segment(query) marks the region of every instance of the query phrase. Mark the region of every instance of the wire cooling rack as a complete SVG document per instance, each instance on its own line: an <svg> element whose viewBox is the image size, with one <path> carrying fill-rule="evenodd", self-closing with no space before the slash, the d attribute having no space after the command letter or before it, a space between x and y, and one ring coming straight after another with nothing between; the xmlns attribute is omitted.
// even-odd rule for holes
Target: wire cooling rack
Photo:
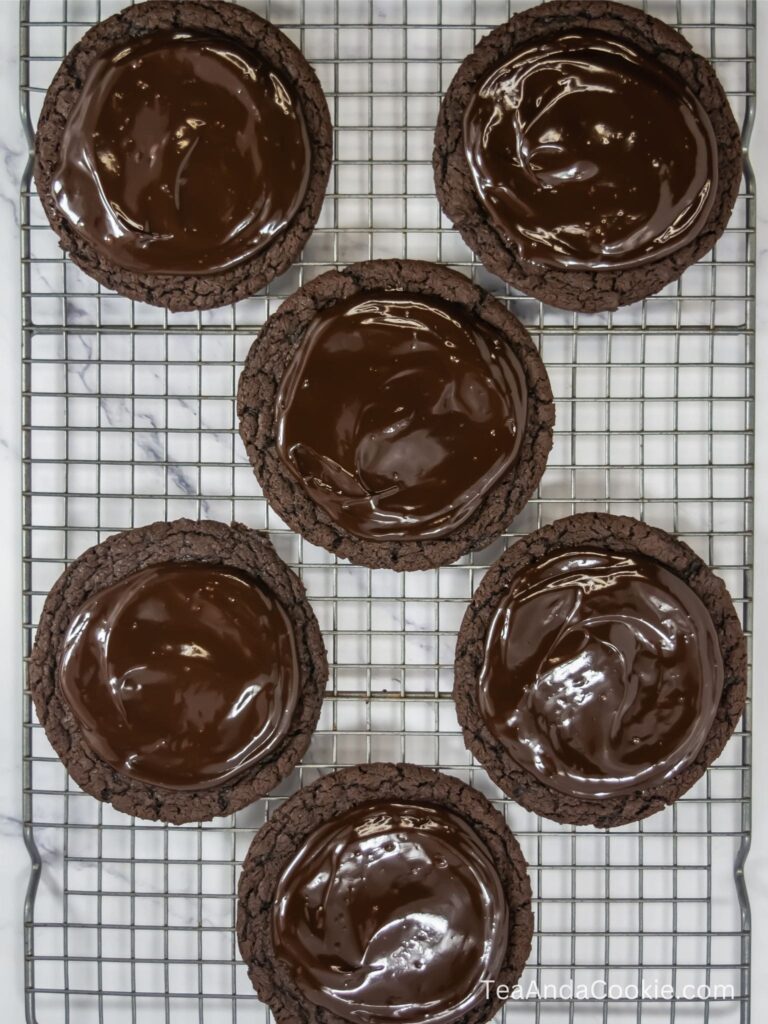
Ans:
<svg viewBox="0 0 768 1024"><path fill-rule="evenodd" d="M612 314L574 316L517 295L483 270L440 214L430 173L432 134L441 95L462 58L486 32L525 4L478 0L275 1L249 4L285 29L316 67L332 108L336 159L323 214L299 264L258 295L233 307L200 314L168 314L104 291L61 256L27 174L22 192L24 593L23 626L27 653L46 593L68 561L115 530L182 516L235 520L268 531L281 555L301 573L321 624L333 669L320 726L302 766L276 794L227 819L182 828L135 821L81 793L54 756L26 698L23 727L25 836L33 864L25 917L27 1021L47 1024L267 1021L238 957L233 928L238 867L255 830L284 797L334 766L375 759L408 760L443 767L498 800L500 794L465 752L450 696L455 634L470 594L509 539L439 571L404 575L349 566L291 534L265 505L236 434L234 393L241 362L261 323L298 285L329 268L367 257L416 257L446 262L492 290L527 324L548 367L557 402L557 440L539 492L514 524L510 538L580 509L636 515L681 535L725 578L748 632L751 626L754 289L754 188L750 166L730 226L712 254L656 297ZM750 830L750 709L721 759L683 800L644 822L609 832L558 826L499 799L530 863L537 926L522 998L506 1004L505 1019L543 1024L745 1023L749 1018L749 912L742 871ZM753 115L755 79L755 3L742 0L647 4L713 60L748 140ZM30 144L44 92L62 56L90 25L118 8L95 0L35 0L21 5L21 108Z"/></svg>

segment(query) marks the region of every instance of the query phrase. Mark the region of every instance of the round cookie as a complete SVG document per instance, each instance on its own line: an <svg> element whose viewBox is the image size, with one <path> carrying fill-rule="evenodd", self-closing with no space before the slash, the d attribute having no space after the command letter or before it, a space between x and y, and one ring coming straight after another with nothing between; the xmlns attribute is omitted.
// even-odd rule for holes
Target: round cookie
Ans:
<svg viewBox="0 0 768 1024"><path fill-rule="evenodd" d="M506 897L508 924L506 950L489 997L473 1006L460 1019L462 1024L478 1024L491 1018L502 1003L494 994L497 985L514 985L522 972L530 952L533 928L530 882L521 849L503 819L483 795L458 780L428 768L412 765L383 763L346 768L304 787L280 807L254 838L244 862L238 889L237 933L241 953L259 998L269 1005L278 1022L306 1021L340 1024L347 1019L309 1000L286 962L276 955L273 925L276 895L288 868L309 837L319 829L358 806L380 803L431 805L459 816L476 836L495 869ZM409 908L418 910L418 904L410 903Z"/></svg>
<svg viewBox="0 0 768 1024"><path fill-rule="evenodd" d="M743 712L746 698L746 647L741 625L724 584L686 543L632 518L585 512L556 522L515 543L491 568L476 591L462 623L456 647L454 698L466 745L506 794L530 811L563 823L612 827L643 819L675 801L696 783L722 751ZM510 679L490 700L513 700L516 709L506 708L502 732L495 713L489 714L489 675L499 648L497 614L505 616L506 639L514 642L513 663L505 662L499 680ZM602 778L605 792L591 791L588 770L599 764L633 765L626 777ZM659 575L639 597L638 613L629 610L626 586L650 567ZM589 570L583 554L599 552L613 564ZM575 575L578 579L574 607L558 627ZM572 552L570 584L558 558ZM658 602L672 579L678 600ZM604 684L619 673L624 689L613 693ZM685 679L696 679L697 695L684 697ZM708 669L697 676L698 658L719 678L707 680ZM686 757L670 760L685 741L691 745ZM632 789L635 767L646 784ZM531 606L526 620L518 618L525 599ZM698 702L693 722L686 705L690 700ZM525 751L538 751L533 760L526 760ZM523 635L526 621L533 634ZM563 763L570 774L559 776ZM527 735L525 750L517 744ZM637 626L627 617L638 614Z"/></svg>
<svg viewBox="0 0 768 1024"><path fill-rule="evenodd" d="M332 129L327 103L316 75L296 46L272 24L241 5L217 0L150 0L127 8L90 29L65 58L46 94L37 129L34 173L37 190L50 223L73 262L95 280L125 296L177 311L212 308L234 302L256 292L297 260L319 216L332 163ZM67 216L53 194L68 123L75 118L79 99L94 65L101 69L100 59L122 47L184 31L225 41L260 60L286 83L275 87L275 108L286 106L280 90L291 89L305 126L310 161L303 179L303 198L292 203L279 232L265 223L263 240L214 270L184 268L164 274L154 265L129 268L122 262L75 227L79 217ZM221 126L207 125L204 117L189 117L178 131L187 133L177 144L188 148L165 160L182 161L172 173L177 191L189 175L187 162L194 154L197 130L222 132ZM165 186L152 196L152 211L166 209L161 217L175 219L171 194L160 196ZM153 131L149 105L144 112L143 131ZM233 203L219 180L219 204ZM114 155L97 155L109 171ZM144 165L133 168L133 175L149 174ZM196 199L189 208L204 212L205 206ZM134 219L124 212L125 221L135 230ZM106 224L115 216L105 207ZM142 193L132 194L132 202L138 203ZM205 180L199 180L194 187L205 189ZM72 172L82 176L82 169L76 164ZM90 126L85 135L92 138L94 129ZM285 188L277 177L275 188ZM273 89L265 77L264 89Z"/></svg>
<svg viewBox="0 0 768 1024"><path fill-rule="evenodd" d="M550 450L555 413L547 372L526 330L502 304L457 272L426 262L391 259L364 262L322 275L295 292L269 320L248 354L237 390L240 430L250 461L267 499L284 521L309 541L356 564L404 571L423 569L451 563L469 551L489 545L519 513L539 483ZM479 495L470 515L444 535L373 537L353 533L317 501L287 465L279 450L281 410L277 399L303 341L324 311L335 308L353 297L386 293L424 296L456 308L504 344L518 365L525 408L525 424L518 432L517 458ZM334 380L345 381L347 377L341 370ZM334 411L340 402L329 397Z"/></svg>
<svg viewBox="0 0 768 1024"><path fill-rule="evenodd" d="M180 824L231 814L270 792L294 768L306 751L319 717L328 673L325 649L318 625L299 578L284 565L265 536L242 525L180 519L170 523L160 522L114 535L86 552L69 565L46 598L29 664L29 687L39 719L49 740L75 782L89 794L137 817ZM218 783L199 788L174 788L146 782L133 773L121 772L94 752L86 737L86 727L65 698L63 687L70 666L63 664L71 643L70 627L81 609L107 590L149 568L167 566L224 567L245 580L257 581L279 605L293 636L292 648L298 688L292 713L275 743L259 760L246 762L242 770ZM188 640L185 630L180 637L172 636L167 626L160 626L166 640L178 647L178 641ZM220 619L213 619L215 632L221 633ZM142 628L152 641L151 624ZM133 723L143 721L134 713ZM190 699L200 701L195 691ZM182 654L193 655L186 647ZM190 704L190 717L196 713Z"/></svg>
<svg viewBox="0 0 768 1024"><path fill-rule="evenodd" d="M694 52L683 36L659 20L635 8L603 0L553 0L517 14L486 36L460 66L443 99L436 128L433 164L437 194L442 207L471 250L488 269L519 290L555 307L588 312L610 310L639 300L661 290L709 252L726 227L736 199L742 175L742 149L739 131L722 87L710 62ZM650 73L681 79L711 125L710 145L714 147L713 163L718 173L713 197L710 183L705 201L692 220L691 236L680 237L680 247L643 260L639 265L611 266L610 261L594 264L564 261L560 267L531 259L533 243L526 259L516 241L503 231L490 211L503 201L502 190L489 208L480 196L466 150L465 115L479 87L494 70L530 44L535 54L544 43L581 32L602 34L651 58ZM567 175L555 158L562 141L552 131L542 134L536 173L548 181L551 174L557 187L568 188L562 181L573 179L579 188L587 188L591 172L586 165L590 150L577 150ZM599 143L613 143L608 127L603 129L604 138L594 139L597 167L601 158ZM559 238L550 225L539 224L534 227L548 239ZM667 144L677 145L677 132L667 134ZM527 245L532 233L528 227L522 237ZM584 210L586 201L580 198L577 207ZM613 202L616 189L606 191Z"/></svg>

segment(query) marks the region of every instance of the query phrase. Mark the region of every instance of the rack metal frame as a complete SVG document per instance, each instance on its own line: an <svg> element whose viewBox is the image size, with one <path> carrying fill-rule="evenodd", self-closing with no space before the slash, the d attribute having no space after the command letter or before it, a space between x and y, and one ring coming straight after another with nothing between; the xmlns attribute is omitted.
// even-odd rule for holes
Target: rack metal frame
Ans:
<svg viewBox="0 0 768 1024"><path fill-rule="evenodd" d="M234 897L239 865L255 829L296 787L337 766L369 760L414 760L455 773L497 801L527 854L534 888L537 933L522 987L537 986L541 996L509 1001L502 1016L537 1024L749 1021L750 923L743 868L750 840L751 707L720 760L683 800L644 822L610 832L558 826L505 801L463 747L450 696L454 639L466 603L485 570L511 539L575 510L604 510L635 515L680 534L726 579L749 636L751 632L755 270L755 184L747 153L755 105L756 0L649 0L641 6L676 26L714 62L743 126L746 176L733 218L716 251L657 296L612 314L580 315L554 310L514 292L483 270L439 211L431 179L432 132L441 95L464 55L485 32L528 4L498 0L266 0L248 4L287 31L316 67L328 98L335 127L335 163L321 220L299 263L259 295L222 311L174 315L117 297L98 286L64 259L41 211L28 166L21 192L23 351L23 631L27 655L46 592L69 560L114 530L181 515L240 520L268 531L282 556L301 573L323 629L333 668L320 726L304 763L275 794L229 819L177 828L133 820L79 792L48 745L25 691L23 730L24 837L32 860L24 930L27 1024L230 1022L269 1019L249 985L234 938ZM494 292L526 323L549 368L557 403L556 444L540 490L506 536L490 549L429 573L400 575L342 564L288 531L263 501L237 436L233 398L239 366L265 317L304 280L353 260L379 256L425 257L454 266ZM87 28L121 6L108 0L24 0L20 20L20 109L30 149L42 97L58 62ZM685 985L727 986L702 998L688 998ZM599 984L587 999L560 987ZM602 998L601 984L624 986L616 998Z"/></svg>

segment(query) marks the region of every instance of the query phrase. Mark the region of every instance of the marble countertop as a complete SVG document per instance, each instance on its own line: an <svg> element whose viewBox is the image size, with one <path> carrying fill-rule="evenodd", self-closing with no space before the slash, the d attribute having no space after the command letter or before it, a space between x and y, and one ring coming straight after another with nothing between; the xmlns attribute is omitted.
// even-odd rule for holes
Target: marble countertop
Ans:
<svg viewBox="0 0 768 1024"><path fill-rule="evenodd" d="M0 339L4 356L0 377L0 535L7 537L0 583L0 619L6 668L2 684L5 688L4 714L0 715L0 853L2 896L0 903L0 989L3 993L4 1019L15 1024L24 1020L23 981L22 907L29 866L21 831L21 706L20 559L21 543L20 386L19 231L18 188L28 155L18 116L18 11L16 0L0 0ZM768 776L768 745L762 738L768 728L768 699L762 691L762 667L768 657L768 631L760 627L768 615L768 493L768 359L764 350L768 342L768 219L768 188L763 188L758 204L758 286L763 285L758 304L755 540L756 544L754 665L758 666L754 680L754 841L746 869L754 922L753 1020L768 1020L768 981L760 967L768 961L768 787L762 783ZM751 153L760 189L768 177L768 63L763 56L758 68L759 90L767 99L759 108ZM768 44L768 3L759 3L758 40Z"/></svg>

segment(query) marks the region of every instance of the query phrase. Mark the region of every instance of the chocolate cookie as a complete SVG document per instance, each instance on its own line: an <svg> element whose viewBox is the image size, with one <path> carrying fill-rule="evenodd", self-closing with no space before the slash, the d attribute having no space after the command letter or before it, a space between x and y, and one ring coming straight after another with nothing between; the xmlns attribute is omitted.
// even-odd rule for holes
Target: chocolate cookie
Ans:
<svg viewBox="0 0 768 1024"><path fill-rule="evenodd" d="M216 0L150 0L125 9L89 30L63 61L46 95L36 135L35 181L46 215L72 260L98 282L126 296L177 311L218 307L255 293L298 258L319 216L332 161L332 131L327 104L316 76L294 43L267 21L240 5Z"/></svg>
<svg viewBox="0 0 768 1024"><path fill-rule="evenodd" d="M638 9L602 0L554 0L515 15L484 38L459 68L443 100L436 129L433 162L437 194L442 208L485 267L523 292L559 308L589 312L611 310L658 292L711 250L729 220L743 175L740 133L714 68L678 32Z"/></svg>
<svg viewBox="0 0 768 1024"><path fill-rule="evenodd" d="M610 827L640 820L674 802L696 783L725 746L743 712L746 696L746 648L742 629L725 585L685 543L631 518L586 512L557 522L514 544L492 567L476 591L462 623L457 644L454 697L466 744L502 790L529 810L560 822Z"/></svg>
<svg viewBox="0 0 768 1024"><path fill-rule="evenodd" d="M267 1003L280 1024L297 1021L336 1024L343 1021L461 1024L482 1024L500 1008L495 987L517 982L530 952L533 927L530 884L526 864L517 841L486 798L464 783L427 768L406 764L373 764L344 769L305 787L283 804L255 837L244 862L239 884L237 927L240 950L259 998Z"/></svg>
<svg viewBox="0 0 768 1024"><path fill-rule="evenodd" d="M364 262L324 274L300 289L269 319L246 359L238 390L240 432L264 495L283 520L309 541L359 565L400 570L424 569L452 562L467 552L491 543L518 514L540 481L552 443L554 408L546 370L526 330L499 302L457 272L422 261L383 260Z"/></svg>
<svg viewBox="0 0 768 1024"><path fill-rule="evenodd" d="M297 764L306 750L319 717L328 671L322 636L300 580L283 564L265 536L240 525L180 520L125 531L86 551L67 568L46 599L29 664L29 688L46 735L75 782L88 793L131 815L179 824L230 814L270 792Z"/></svg>

